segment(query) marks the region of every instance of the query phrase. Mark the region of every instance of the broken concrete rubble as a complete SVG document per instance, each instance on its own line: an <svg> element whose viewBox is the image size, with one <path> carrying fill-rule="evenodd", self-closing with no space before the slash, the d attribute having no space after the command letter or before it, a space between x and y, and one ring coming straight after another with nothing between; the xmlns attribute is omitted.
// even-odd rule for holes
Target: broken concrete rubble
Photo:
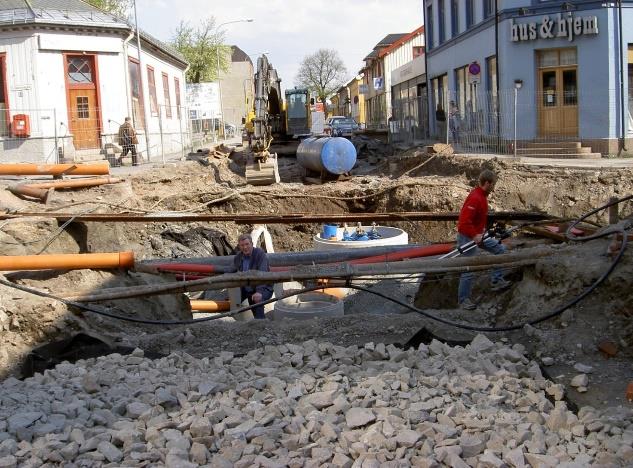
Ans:
<svg viewBox="0 0 633 468"><path fill-rule="evenodd" d="M325 342L308 341L298 348L292 345L265 346L241 357L207 360L179 353L156 360L145 359L141 350L134 351L134 362L118 354L66 364L23 381L10 378L0 384L0 433L0 460L3 466L38 466L44 463L115 463L134 467L162 461L169 466L194 466L209 463L213 466L318 466L324 464L350 466L580 466L593 460L624 465L633 459L633 410L624 408L604 415L588 406L573 414L562 400L562 387L541 378L529 377L530 362L519 350L479 335L465 348L448 346L438 342L405 351L383 344L343 347ZM88 373L100 376L101 387L86 391L81 384ZM300 348L306 353L300 362L290 360ZM555 406L547 400L548 393L557 399ZM67 408L62 418L54 408ZM214 375L214 385L209 385L209 375Z"/></svg>

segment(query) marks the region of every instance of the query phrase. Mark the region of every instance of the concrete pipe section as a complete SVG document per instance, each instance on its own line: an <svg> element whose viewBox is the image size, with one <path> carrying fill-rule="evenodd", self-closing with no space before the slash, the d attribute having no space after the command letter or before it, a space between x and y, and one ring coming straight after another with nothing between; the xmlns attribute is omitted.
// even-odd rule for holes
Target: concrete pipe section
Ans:
<svg viewBox="0 0 633 468"><path fill-rule="evenodd" d="M365 232L370 234L373 230L377 233L377 237L364 240L343 240L346 238L345 231L347 229L347 234L351 235L356 232L357 227L338 227L325 225L322 232L318 233L313 238L314 250L333 250L347 248L362 248L393 245L408 245L408 233L401 229L393 227L383 226L363 226L359 227Z"/></svg>
<svg viewBox="0 0 633 468"><path fill-rule="evenodd" d="M338 317L344 315L344 304L340 299L331 295L318 292L309 292L277 301L275 304L273 315L273 320L296 319L304 320L319 317Z"/></svg>

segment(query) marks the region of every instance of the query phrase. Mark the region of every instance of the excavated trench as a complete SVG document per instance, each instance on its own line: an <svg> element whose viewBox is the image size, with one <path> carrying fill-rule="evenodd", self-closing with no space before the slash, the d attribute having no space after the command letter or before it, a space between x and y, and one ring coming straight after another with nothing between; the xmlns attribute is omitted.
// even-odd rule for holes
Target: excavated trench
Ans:
<svg viewBox="0 0 633 468"><path fill-rule="evenodd" d="M495 160L485 162L455 157L433 159L412 177L393 179L371 173L342 183L308 186L294 183L250 191L233 172L222 166L202 167L192 162L170 169L157 169L117 186L92 189L86 194L58 194L57 205L79 204L76 213L92 206L81 204L91 200L154 211L181 211L198 207L208 213L250 213L273 214L312 212L333 214L420 211L458 211L482 167L492 168L501 176L490 204L494 211L539 211L560 217L575 218L613 197L633 193L631 172L622 170L575 170L520 167ZM406 342L423 326L450 340L468 339L473 335L431 322L371 296L358 295L345 317L301 325L221 322L191 327L158 327L124 323L67 310L64 305L2 288L1 326L9 346L0 351L0 365L4 375L15 373L24 357L34 347L81 331L98 332L117 345L142 346L149 351L164 352L181 349L201 358L222 349L242 353L257 346L323 337L343 344L376 341ZM72 223L52 239L60 225L52 220L7 223L0 233L0 248L3 254L36 254L48 244L46 253L70 253L134 250L137 259L198 257L229 254L239 234L253 227L231 223ZM522 322L550 308L562 298L578 293L605 267L605 242L597 241L583 250L510 275L516 286L501 295L486 294L483 277L478 284L484 307L469 315L455 309L456 279L428 281L421 286L384 281L380 290L451 319L490 324ZM612 339L621 350L614 363L613 378L617 378L617 368L629 359L633 337L627 305L632 300L627 274L632 263L628 252L621 270L581 306L544 327L508 335L509 339L531 344L527 349L554 356L560 366L594 354L598 339ZM85 270L65 273L56 271L7 275L9 280L62 295L69 292L170 281L174 278L128 272ZM124 300L102 304L120 313L155 319L177 319L191 316L184 297L176 295ZM270 224L275 251L298 251L312 248L312 236L321 229L319 224ZM454 222L419 222L404 219L390 224L408 232L410 243L438 242L455 239ZM27 211L35 211L27 203L1 199ZM297 170L289 162L281 178ZM633 213L633 206L627 204L621 207L622 213ZM404 159L400 171L416 164ZM371 320L357 320L362 313L371 314ZM607 215L602 214L593 220L604 223ZM579 347L575 336L589 343Z"/></svg>

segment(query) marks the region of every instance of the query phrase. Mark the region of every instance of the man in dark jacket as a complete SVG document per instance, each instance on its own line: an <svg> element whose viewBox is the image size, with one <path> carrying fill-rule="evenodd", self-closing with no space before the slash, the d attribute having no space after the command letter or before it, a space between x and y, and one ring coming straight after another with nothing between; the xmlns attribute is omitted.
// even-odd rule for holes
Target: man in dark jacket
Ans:
<svg viewBox="0 0 633 468"><path fill-rule="evenodd" d="M479 184L467 197L461 209L458 222L458 228L457 243L459 247L474 241L478 246L495 255L504 253L507 248L499 241L490 237L483 239L487 223L488 209L488 196L494 189L497 179L496 174L489 170L483 170L479 177ZM458 296L458 300L460 307L466 310L474 310L477 306L470 297L474 273L463 273L460 277ZM491 276L491 291L499 291L510 286L510 282L504 279L501 271L495 269ZM464 256L475 256L479 248L475 247L463 253Z"/></svg>
<svg viewBox="0 0 633 468"><path fill-rule="evenodd" d="M131 122L131 117L125 117L124 123L120 126L118 134L119 143L122 147L122 153L118 161L118 165L120 166L123 158L130 152L132 156L132 163L134 167L138 165L136 146L138 144L138 140L136 132Z"/></svg>
<svg viewBox="0 0 633 468"><path fill-rule="evenodd" d="M234 265L238 272L251 270L266 271L270 271L266 253L262 249L254 247L250 234L241 234L238 239L238 245L239 251L234 258ZM252 305L270 299L273 293L272 285L259 285L257 286L245 286L241 287L241 297L242 301L248 299L249 304ZM264 306L262 305L251 308L255 319L265 319Z"/></svg>

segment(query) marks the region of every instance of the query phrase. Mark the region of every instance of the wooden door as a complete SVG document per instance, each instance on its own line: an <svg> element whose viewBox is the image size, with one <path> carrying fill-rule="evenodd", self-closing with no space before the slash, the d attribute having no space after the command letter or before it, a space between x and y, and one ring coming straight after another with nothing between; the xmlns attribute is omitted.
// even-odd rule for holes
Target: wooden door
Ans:
<svg viewBox="0 0 633 468"><path fill-rule="evenodd" d="M578 136L578 107L577 84L577 67L573 67L555 67L540 69L539 74L538 106L539 112L539 135L543 137L559 136L564 137Z"/></svg>
<svg viewBox="0 0 633 468"><path fill-rule="evenodd" d="M66 66L66 80L69 120L69 129L73 136L74 145L77 150L100 148L100 121L98 95L98 75L95 56L89 54L73 55L69 54L65 56Z"/></svg>
<svg viewBox="0 0 633 468"><path fill-rule="evenodd" d="M92 89L69 89L70 101L71 124L70 127L74 137L74 144L76 149L84 149L99 148L99 130L97 114L96 95L96 90Z"/></svg>

